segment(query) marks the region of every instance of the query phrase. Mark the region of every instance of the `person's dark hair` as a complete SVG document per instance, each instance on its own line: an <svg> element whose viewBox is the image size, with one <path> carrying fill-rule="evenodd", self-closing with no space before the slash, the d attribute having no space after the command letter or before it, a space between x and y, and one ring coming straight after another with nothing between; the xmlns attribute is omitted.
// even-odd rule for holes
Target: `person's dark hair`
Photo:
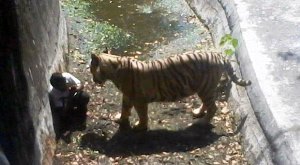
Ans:
<svg viewBox="0 0 300 165"><path fill-rule="evenodd" d="M50 78L50 84L55 88L58 86L56 85L63 83L61 82L66 82L66 80L62 75L62 73L58 72L56 72L52 74Z"/></svg>

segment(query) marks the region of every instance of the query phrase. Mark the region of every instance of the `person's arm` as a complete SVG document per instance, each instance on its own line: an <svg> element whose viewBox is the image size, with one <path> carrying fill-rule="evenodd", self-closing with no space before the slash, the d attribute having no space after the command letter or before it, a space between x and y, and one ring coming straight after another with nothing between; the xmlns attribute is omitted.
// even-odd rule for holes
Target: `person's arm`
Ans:
<svg viewBox="0 0 300 165"><path fill-rule="evenodd" d="M63 75L66 79L67 83L67 87L68 85L69 89L79 91L83 89L84 87L81 83L81 81L77 78L71 74L66 72L64 72Z"/></svg>
<svg viewBox="0 0 300 165"><path fill-rule="evenodd" d="M78 84L80 85L73 85L69 87L69 89L70 91L76 93L74 92L81 91L82 91L84 87L82 84Z"/></svg>

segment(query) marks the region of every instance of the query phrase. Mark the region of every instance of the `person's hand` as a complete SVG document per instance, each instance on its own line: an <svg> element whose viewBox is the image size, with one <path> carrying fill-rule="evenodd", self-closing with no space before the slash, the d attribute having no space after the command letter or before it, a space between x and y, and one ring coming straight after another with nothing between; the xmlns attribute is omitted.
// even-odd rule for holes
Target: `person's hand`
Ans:
<svg viewBox="0 0 300 165"><path fill-rule="evenodd" d="M70 96L72 96L78 91L76 86L71 86L70 88L69 86L69 90Z"/></svg>
<svg viewBox="0 0 300 165"><path fill-rule="evenodd" d="M72 86L68 89L71 91L77 91L77 87L76 86Z"/></svg>
<svg viewBox="0 0 300 165"><path fill-rule="evenodd" d="M79 84L81 85L77 86L77 90L80 91L82 91L84 87L84 85L83 84Z"/></svg>

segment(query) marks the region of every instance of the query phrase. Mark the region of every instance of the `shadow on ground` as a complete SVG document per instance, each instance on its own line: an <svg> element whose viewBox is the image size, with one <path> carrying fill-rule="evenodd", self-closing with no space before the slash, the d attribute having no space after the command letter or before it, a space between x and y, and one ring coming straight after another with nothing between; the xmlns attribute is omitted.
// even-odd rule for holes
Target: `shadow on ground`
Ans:
<svg viewBox="0 0 300 165"><path fill-rule="evenodd" d="M197 148L201 148L209 145L213 143L217 140L222 136L212 132L213 125L204 127L198 124L194 124L185 129L176 131L164 130L165 129L157 130L152 130L145 132L136 133L132 131L120 131L116 132L112 138L107 140L105 136L100 136L95 133L88 133L84 135L81 140L81 146L84 148L89 148L92 150L97 151L111 157L116 157L120 156L125 157L135 155L152 154L166 152L183 152L193 150Z"/></svg>

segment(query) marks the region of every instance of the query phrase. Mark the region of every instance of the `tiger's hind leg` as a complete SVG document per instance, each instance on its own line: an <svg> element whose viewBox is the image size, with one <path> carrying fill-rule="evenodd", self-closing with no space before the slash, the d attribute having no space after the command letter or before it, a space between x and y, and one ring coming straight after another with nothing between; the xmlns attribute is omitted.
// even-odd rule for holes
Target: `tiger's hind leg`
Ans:
<svg viewBox="0 0 300 165"><path fill-rule="evenodd" d="M201 118L201 117L205 116L205 110L207 110L206 104L205 106L202 102L202 105L198 108L192 110L193 117L197 118Z"/></svg>
<svg viewBox="0 0 300 165"><path fill-rule="evenodd" d="M215 96L212 96L208 97L203 98L203 100L202 100L204 105L207 107L207 111L206 115L202 118L206 123L209 123L214 116L217 110L217 107L215 101Z"/></svg>
<svg viewBox="0 0 300 165"><path fill-rule="evenodd" d="M139 104L134 104L134 106L139 118L139 123L135 126L134 126L133 130L136 131L146 131L148 128L148 104L146 103L137 103Z"/></svg>
<svg viewBox="0 0 300 165"><path fill-rule="evenodd" d="M200 107L192 110L192 113L193 117L197 118L201 118L205 116L205 111L207 110L207 106L208 105L204 104L203 99L204 98L206 97L201 96L201 93L198 93L198 97L201 99L202 103Z"/></svg>
<svg viewBox="0 0 300 165"><path fill-rule="evenodd" d="M130 128L130 126L129 117L131 113L130 111L133 106L133 105L129 99L129 98L123 95L122 104L122 110L120 119L116 120L116 122L120 125L120 129L126 129Z"/></svg>

